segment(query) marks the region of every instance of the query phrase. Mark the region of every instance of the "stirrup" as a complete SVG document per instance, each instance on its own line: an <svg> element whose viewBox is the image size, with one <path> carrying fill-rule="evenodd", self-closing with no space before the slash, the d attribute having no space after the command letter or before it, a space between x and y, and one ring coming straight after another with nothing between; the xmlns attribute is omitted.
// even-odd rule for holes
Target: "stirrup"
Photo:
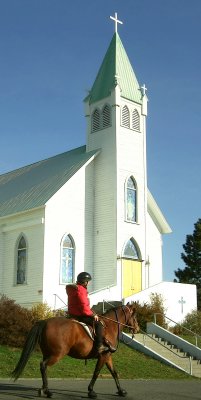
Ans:
<svg viewBox="0 0 201 400"><path fill-rule="evenodd" d="M105 341L105 342L108 347L111 353L112 352L113 353L114 352L118 349L112 345L106 338Z"/></svg>

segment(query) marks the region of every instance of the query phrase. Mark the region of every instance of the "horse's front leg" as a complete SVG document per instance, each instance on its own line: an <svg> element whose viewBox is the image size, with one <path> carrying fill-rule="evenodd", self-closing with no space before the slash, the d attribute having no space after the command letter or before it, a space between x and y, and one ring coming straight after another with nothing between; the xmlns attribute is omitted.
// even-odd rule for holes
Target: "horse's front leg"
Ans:
<svg viewBox="0 0 201 400"><path fill-rule="evenodd" d="M93 388L96 381L101 370L105 363L108 356L108 352L107 354L102 354L100 355L96 364L94 372L91 380L88 386L88 397L93 399L97 397L97 395L94 391Z"/></svg>
<svg viewBox="0 0 201 400"><path fill-rule="evenodd" d="M106 361L106 365L115 381L118 391L118 395L124 397L128 394L127 393L124 389L121 388L117 373L113 366L113 362L111 354Z"/></svg>
<svg viewBox="0 0 201 400"><path fill-rule="evenodd" d="M40 362L40 370L42 378L43 385L41 389L38 390L38 396L41 397L45 397L49 398L52 397L52 393L51 393L48 388L47 371L46 373L47 367L47 363L49 359L47 359Z"/></svg>

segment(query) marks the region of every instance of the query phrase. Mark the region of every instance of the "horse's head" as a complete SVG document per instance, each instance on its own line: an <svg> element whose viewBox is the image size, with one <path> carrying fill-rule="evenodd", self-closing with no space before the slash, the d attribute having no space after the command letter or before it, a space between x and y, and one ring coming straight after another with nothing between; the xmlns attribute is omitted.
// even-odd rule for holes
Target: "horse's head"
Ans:
<svg viewBox="0 0 201 400"><path fill-rule="evenodd" d="M134 334L139 332L140 328L137 321L136 313L136 309L135 304L130 304L128 302L126 306L124 306L125 314L127 319L126 323L129 327L129 331Z"/></svg>

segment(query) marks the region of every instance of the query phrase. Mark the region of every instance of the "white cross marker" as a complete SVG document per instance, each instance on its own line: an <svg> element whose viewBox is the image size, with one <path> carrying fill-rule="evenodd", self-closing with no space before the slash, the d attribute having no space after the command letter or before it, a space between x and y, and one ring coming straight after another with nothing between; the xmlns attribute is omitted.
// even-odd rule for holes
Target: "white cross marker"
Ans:
<svg viewBox="0 0 201 400"><path fill-rule="evenodd" d="M145 84L142 86L141 87L142 96L144 96L146 93L147 88L146 88Z"/></svg>
<svg viewBox="0 0 201 400"><path fill-rule="evenodd" d="M183 315L183 306L186 302L181 295L181 300L179 300L179 302L181 305L181 312Z"/></svg>
<svg viewBox="0 0 201 400"><path fill-rule="evenodd" d="M123 22L117 19L117 14L115 11L115 17L110 16L110 20L111 19L115 21L115 33L117 33L117 24L120 23L118 24L123 24Z"/></svg>

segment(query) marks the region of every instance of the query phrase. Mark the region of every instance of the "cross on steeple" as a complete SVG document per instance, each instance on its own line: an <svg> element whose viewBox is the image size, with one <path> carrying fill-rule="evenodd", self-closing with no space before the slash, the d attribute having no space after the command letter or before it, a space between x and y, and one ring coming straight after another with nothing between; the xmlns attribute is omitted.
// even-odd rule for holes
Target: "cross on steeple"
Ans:
<svg viewBox="0 0 201 400"><path fill-rule="evenodd" d="M142 94L143 97L146 93L147 87L146 89L145 83L142 87L141 85L141 89L140 87Z"/></svg>
<svg viewBox="0 0 201 400"><path fill-rule="evenodd" d="M110 20L111 19L115 21L115 33L117 33L117 24L120 23L118 24L123 24L123 22L117 19L117 14L115 11L115 17L110 16Z"/></svg>

